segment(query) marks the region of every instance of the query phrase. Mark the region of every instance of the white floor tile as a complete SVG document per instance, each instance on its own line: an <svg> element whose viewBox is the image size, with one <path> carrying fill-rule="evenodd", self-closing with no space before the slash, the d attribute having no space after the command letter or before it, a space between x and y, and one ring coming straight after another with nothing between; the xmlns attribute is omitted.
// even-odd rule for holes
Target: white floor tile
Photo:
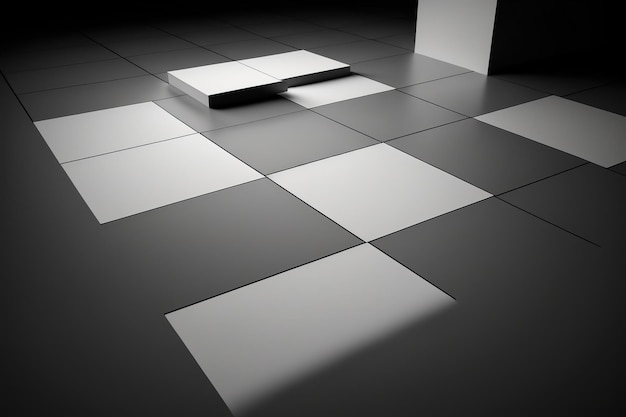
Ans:
<svg viewBox="0 0 626 417"><path fill-rule="evenodd" d="M142 103L62 117L34 122L46 142L60 163L94 156L195 133L195 131L152 102Z"/></svg>
<svg viewBox="0 0 626 417"><path fill-rule="evenodd" d="M387 85L359 75L354 74L348 76L306 85L292 87L287 91L280 94L284 97L306 108L310 108L377 93L394 89L393 87Z"/></svg>
<svg viewBox="0 0 626 417"><path fill-rule="evenodd" d="M411 271L367 243L165 315L168 320L232 412L237 416L263 398L368 344L391 334L402 327L416 322L454 305L453 299Z"/></svg>
<svg viewBox="0 0 626 417"><path fill-rule="evenodd" d="M263 177L259 173L243 163L216 145L200 134L194 134L187 136L108 154L67 163L62 165L69 177L99 222L104 223L246 182Z"/></svg>
<svg viewBox="0 0 626 417"><path fill-rule="evenodd" d="M268 177L365 241L369 241L491 196L486 192L386 144L379 144L276 173Z"/></svg>
<svg viewBox="0 0 626 417"><path fill-rule="evenodd" d="M604 167L610 167L626 160L626 117L556 96L551 96L476 117L476 119L579 157Z"/></svg>
<svg viewBox="0 0 626 417"><path fill-rule="evenodd" d="M296 80L303 77L316 74L321 75L324 73L328 73L340 71L344 74L348 74L350 69L350 65L316 54L303 50L289 52L248 59L238 61L243 64L276 78L283 80Z"/></svg>

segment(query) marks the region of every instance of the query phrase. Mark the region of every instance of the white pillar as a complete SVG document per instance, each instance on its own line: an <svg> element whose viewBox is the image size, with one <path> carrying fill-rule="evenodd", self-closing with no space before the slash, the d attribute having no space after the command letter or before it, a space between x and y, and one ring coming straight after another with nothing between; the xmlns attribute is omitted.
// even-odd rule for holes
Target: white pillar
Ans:
<svg viewBox="0 0 626 417"><path fill-rule="evenodd" d="M424 55L484 74L488 74L496 11L498 0L418 0L418 7L416 29L415 52Z"/></svg>

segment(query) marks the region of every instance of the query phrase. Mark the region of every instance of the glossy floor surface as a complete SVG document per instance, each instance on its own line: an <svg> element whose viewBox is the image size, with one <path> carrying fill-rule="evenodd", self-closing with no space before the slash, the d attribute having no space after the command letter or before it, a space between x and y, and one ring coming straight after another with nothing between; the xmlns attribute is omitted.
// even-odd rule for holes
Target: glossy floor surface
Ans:
<svg viewBox="0 0 626 417"><path fill-rule="evenodd" d="M608 55L584 55L489 76L413 53L415 26L414 6L382 8L325 6L210 12L172 17L149 15L113 21L81 22L11 32L0 54L0 94L3 184L3 342L4 402L16 417L60 413L67 416L352 416L566 415L581 412L603 416L622 400L626 204L626 76ZM351 76L297 87L269 99L222 109L210 109L166 83L168 71L264 56L302 49L351 65Z"/></svg>

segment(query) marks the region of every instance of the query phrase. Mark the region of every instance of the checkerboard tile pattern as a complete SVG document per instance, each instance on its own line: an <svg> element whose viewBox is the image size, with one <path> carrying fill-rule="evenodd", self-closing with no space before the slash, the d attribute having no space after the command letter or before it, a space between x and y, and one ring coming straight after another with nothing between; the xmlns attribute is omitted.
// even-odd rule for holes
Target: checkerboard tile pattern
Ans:
<svg viewBox="0 0 626 417"><path fill-rule="evenodd" d="M626 197L623 77L560 79L551 71L486 77L453 65L413 53L414 15L364 7L327 10L309 6L251 13L244 11L88 25L24 38L0 54L3 143L8 179L8 270L14 271L8 286L8 343L17 347L8 371L13 397L27 416L60 409L67 415L343 416L496 414L516 404L524 415L533 415L539 400L547 411L599 403L622 392L604 372L621 366L622 287ZM221 110L206 107L167 83L167 71L251 59L300 49L351 65L352 75L292 88L278 96Z"/></svg>

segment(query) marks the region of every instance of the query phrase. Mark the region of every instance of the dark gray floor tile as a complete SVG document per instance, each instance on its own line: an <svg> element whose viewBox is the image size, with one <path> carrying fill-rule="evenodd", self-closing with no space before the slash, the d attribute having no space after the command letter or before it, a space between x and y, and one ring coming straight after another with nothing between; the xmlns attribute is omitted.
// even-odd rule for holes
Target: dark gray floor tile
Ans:
<svg viewBox="0 0 626 417"><path fill-rule="evenodd" d="M144 270L142 274L164 281L155 287L170 289L151 299L158 302L160 311L165 312L214 296L361 243L359 239L267 179L261 179L110 223L103 232L111 239L125 241L136 239L133 264ZM173 261L185 270L178 272L174 283L170 274L163 271ZM162 259L164 263L149 261L153 257Z"/></svg>
<svg viewBox="0 0 626 417"><path fill-rule="evenodd" d="M620 68L612 64L607 64L607 58L593 54L586 54L582 60L580 54L570 56L559 56L494 74L495 77L549 93L561 96L572 94L605 84L620 76Z"/></svg>
<svg viewBox="0 0 626 417"><path fill-rule="evenodd" d="M180 34L188 32L201 31L209 29L222 28L232 25L220 20L218 16L213 16L209 17L205 16L179 16L174 18L165 16L163 17L151 20L150 24L159 29L168 33L175 34Z"/></svg>
<svg viewBox="0 0 626 417"><path fill-rule="evenodd" d="M593 88L566 96L566 98L585 104L622 115L626 117L626 100L623 98L626 97L626 82L622 81L604 85L599 87Z"/></svg>
<svg viewBox="0 0 626 417"><path fill-rule="evenodd" d="M455 113L441 108L421 100L397 91L390 91L327 105L316 107L314 111L376 139L382 141L386 141L420 131L463 119L465 117Z"/></svg>
<svg viewBox="0 0 626 417"><path fill-rule="evenodd" d="M342 27L342 30L365 38L376 39L404 33L410 33L415 34L415 21L412 22L405 19L394 19L386 18L380 20L352 25Z"/></svg>
<svg viewBox="0 0 626 417"><path fill-rule="evenodd" d="M333 45L317 48L312 48L311 51L318 54L350 64L406 53L405 49L400 48L373 40L364 40L342 44Z"/></svg>
<svg viewBox="0 0 626 417"><path fill-rule="evenodd" d="M460 121L393 140L389 144L493 194L499 194L586 163L586 161L544 145L472 119Z"/></svg>
<svg viewBox="0 0 626 417"><path fill-rule="evenodd" d="M619 173L623 175L626 175L626 162L623 162L623 163L616 165L610 168L613 171Z"/></svg>
<svg viewBox="0 0 626 417"><path fill-rule="evenodd" d="M558 297L563 297L570 291L569 284L593 286L593 282L575 276L576 264L584 265L587 260L598 260L601 250L595 246L494 197L370 242L375 246L435 285L454 296L461 303L465 303L469 309L481 309L481 303L502 309L502 314L515 314L515 305L551 293ZM555 268L562 268L562 274L552 275ZM550 307L550 300L544 300L547 304L542 308Z"/></svg>
<svg viewBox="0 0 626 417"><path fill-rule="evenodd" d="M120 42L142 39L163 37L165 35L164 31L146 24L132 21L110 21L95 25L88 25L82 30L85 35L91 39L106 46Z"/></svg>
<svg viewBox="0 0 626 417"><path fill-rule="evenodd" d="M154 76L148 75L111 81L24 94L18 97L30 116L34 121L52 118L107 108L161 99L169 97L174 97L182 93Z"/></svg>
<svg viewBox="0 0 626 417"><path fill-rule="evenodd" d="M582 409L595 410L608 391L613 396L619 390L608 377L616 363L622 366L620 323L623 318L621 296L624 286L618 271L605 266L599 249L496 199L490 199L377 240L373 244L423 277L456 297L456 306L444 314L431 318L428 322L414 323L343 361L333 364L280 393L251 416L302 415L309 417L320 415L427 415L450 416L468 413L475 415L497 415L502 409L515 416L534 414L539 407L548 414L565 409L575 414ZM572 403L572 393L580 398ZM452 392L456 401L449 401Z"/></svg>
<svg viewBox="0 0 626 417"><path fill-rule="evenodd" d="M89 45L71 47L58 49L30 50L19 50L12 52L4 53L0 53L0 69L6 73L41 69L74 64L112 59L119 57L109 50L97 44L87 44Z"/></svg>
<svg viewBox="0 0 626 417"><path fill-rule="evenodd" d="M274 37L317 31L324 28L309 22L289 19L276 22L269 22L258 24L242 26L244 29L261 36L266 37Z"/></svg>
<svg viewBox="0 0 626 417"><path fill-rule="evenodd" d="M281 97L277 97L245 105L235 106L222 109L212 109L200 103L189 96L183 95L183 96L160 100L155 103L160 106L198 132L203 132L250 122L294 112L302 110L302 107L288 100Z"/></svg>
<svg viewBox="0 0 626 417"><path fill-rule="evenodd" d="M257 39L261 37L258 35L240 28L227 26L229 27L211 28L190 32L188 32L178 35L182 38L195 44L203 46L220 44L252 39Z"/></svg>
<svg viewBox="0 0 626 417"><path fill-rule="evenodd" d="M316 24L330 28L342 28L349 25L354 25L364 23L375 22L382 17L378 14L372 13L363 8L356 10L352 8L338 7L332 13L324 12L320 12L319 9L313 11L308 18L308 20Z"/></svg>
<svg viewBox="0 0 626 417"><path fill-rule="evenodd" d="M296 49L294 48L269 39L260 38L256 39L253 39L215 45L207 46L208 49L233 60L239 60L263 56L293 51Z"/></svg>
<svg viewBox="0 0 626 417"><path fill-rule="evenodd" d="M195 47L186 49L162 52L152 54L140 55L129 57L127 59L145 70L153 74L164 73L168 71L218 63L227 61L229 59L200 47Z"/></svg>
<svg viewBox="0 0 626 417"><path fill-rule="evenodd" d="M300 49L308 49L356 41L363 40L361 37L341 31L332 29L323 29L314 31L283 36L273 37L274 40Z"/></svg>
<svg viewBox="0 0 626 417"><path fill-rule="evenodd" d="M354 72L395 87L398 88L460 74L468 72L467 69L460 67L422 55L413 53L406 53L406 50L404 54L382 59L378 59L353 65L351 70Z"/></svg>
<svg viewBox="0 0 626 417"><path fill-rule="evenodd" d="M145 71L123 59L119 58L115 59L93 62L36 70L24 71L15 73L7 74L7 78L16 94L20 94L52 89L74 86L146 75Z"/></svg>
<svg viewBox="0 0 626 417"><path fill-rule="evenodd" d="M207 137L246 163L264 174L268 174L286 169L327 157L339 154L374 144L379 142L307 110L290 114L205 133Z"/></svg>
<svg viewBox="0 0 626 417"><path fill-rule="evenodd" d="M26 29L21 33L14 25L11 29L11 37L0 39L0 47L9 52L31 52L95 45L92 40L80 33L62 28L54 29L47 28L40 31L34 28L34 30Z"/></svg>
<svg viewBox="0 0 626 417"><path fill-rule="evenodd" d="M219 13L219 19L233 25L239 26L258 25L263 24L278 23L286 20L290 20L288 16L284 15L281 10L272 9L268 4L264 4L257 7L247 7L246 10L227 10Z"/></svg>
<svg viewBox="0 0 626 417"><path fill-rule="evenodd" d="M380 38L376 39L381 42L406 49L412 52L414 51L415 43L415 33L403 33L401 34Z"/></svg>
<svg viewBox="0 0 626 417"><path fill-rule="evenodd" d="M624 234L626 227L626 178L594 164L588 164L502 195L502 199L579 236L606 248L621 248L625 247Z"/></svg>
<svg viewBox="0 0 626 417"><path fill-rule="evenodd" d="M471 117L476 116L547 96L548 94L491 77L485 76L474 72L470 72L403 88L402 91L443 107Z"/></svg>
<svg viewBox="0 0 626 417"><path fill-rule="evenodd" d="M163 34L157 37L133 39L111 43L106 46L116 53L124 57L176 50L180 50L197 46L190 42L168 34Z"/></svg>

